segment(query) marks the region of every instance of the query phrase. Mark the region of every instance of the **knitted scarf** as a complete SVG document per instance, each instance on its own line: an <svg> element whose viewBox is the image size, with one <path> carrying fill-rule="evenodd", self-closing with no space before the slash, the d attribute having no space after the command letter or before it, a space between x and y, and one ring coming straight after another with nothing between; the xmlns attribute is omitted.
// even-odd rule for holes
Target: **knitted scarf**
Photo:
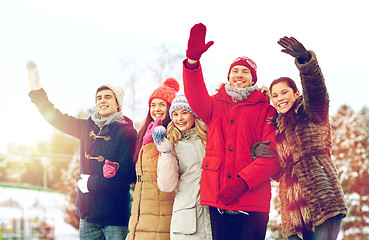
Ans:
<svg viewBox="0 0 369 240"><path fill-rule="evenodd" d="M227 94L231 97L234 102L239 102L247 99L250 94L256 89L258 89L259 88L255 85L250 87L241 88L233 87L228 82L225 86L225 90Z"/></svg>
<svg viewBox="0 0 369 240"><path fill-rule="evenodd" d="M105 125L109 125L113 122L123 123L121 124L127 123L122 113L123 112L117 112L110 115L109 117L103 119L102 120L100 115L98 112L94 112L96 113L92 114L91 118L100 129L101 130Z"/></svg>

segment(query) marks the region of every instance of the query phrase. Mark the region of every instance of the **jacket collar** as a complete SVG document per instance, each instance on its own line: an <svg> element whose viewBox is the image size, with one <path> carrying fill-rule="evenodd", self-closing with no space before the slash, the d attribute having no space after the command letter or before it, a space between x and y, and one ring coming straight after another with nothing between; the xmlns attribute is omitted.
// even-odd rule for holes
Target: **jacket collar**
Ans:
<svg viewBox="0 0 369 240"><path fill-rule="evenodd" d="M195 128L196 127L193 127L188 130L184 132L182 132L182 138L186 140L194 139L199 138L199 137Z"/></svg>

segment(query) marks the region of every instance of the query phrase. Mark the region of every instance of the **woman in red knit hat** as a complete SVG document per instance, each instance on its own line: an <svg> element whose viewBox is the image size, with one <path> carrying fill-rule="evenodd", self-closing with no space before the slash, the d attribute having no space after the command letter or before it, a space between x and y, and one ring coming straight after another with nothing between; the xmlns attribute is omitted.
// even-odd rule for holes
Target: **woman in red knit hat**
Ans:
<svg viewBox="0 0 369 240"><path fill-rule="evenodd" d="M161 192L158 187L157 182L157 162L159 154L152 137L152 131L156 126L161 125L165 127L169 124L170 120L169 112L170 106L180 87L177 81L173 78L167 78L161 86L152 93L148 101L149 109L146 119L140 131L139 131L134 159L136 166L136 171L137 179L134 192L131 212L131 216L129 222L129 233L126 240L141 239L169 239L171 216L175 192Z"/></svg>

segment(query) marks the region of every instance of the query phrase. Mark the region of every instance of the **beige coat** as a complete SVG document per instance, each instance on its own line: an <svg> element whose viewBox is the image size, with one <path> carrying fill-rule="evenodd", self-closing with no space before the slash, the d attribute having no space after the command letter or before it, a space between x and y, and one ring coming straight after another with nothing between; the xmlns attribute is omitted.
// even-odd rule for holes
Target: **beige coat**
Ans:
<svg viewBox="0 0 369 240"><path fill-rule="evenodd" d="M173 192L168 193L160 191L157 184L157 162L159 154L154 143L152 142L141 147L140 153L136 165L137 182L135 186L131 212L131 216L129 222L129 233L127 236L126 240L170 240L170 225L175 193Z"/></svg>
<svg viewBox="0 0 369 240"><path fill-rule="evenodd" d="M205 149L194 127L181 134L182 138L175 147L175 153L161 153L158 162L158 183L160 188L164 191L172 191L177 187L177 192L173 207L173 212L171 224L171 240L193 240L198 239L207 240L211 240L212 236L209 209L208 206L200 205L200 194L201 168L202 162L205 155Z"/></svg>

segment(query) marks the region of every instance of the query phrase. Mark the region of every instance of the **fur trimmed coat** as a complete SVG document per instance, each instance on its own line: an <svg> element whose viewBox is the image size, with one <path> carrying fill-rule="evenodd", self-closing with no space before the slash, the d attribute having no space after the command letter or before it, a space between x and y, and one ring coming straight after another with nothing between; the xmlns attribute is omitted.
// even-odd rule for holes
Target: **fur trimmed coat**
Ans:
<svg viewBox="0 0 369 240"><path fill-rule="evenodd" d="M216 94L210 96L206 88L202 72L201 64L194 70L187 68L184 61L183 75L184 91L190 106L199 117L207 126L207 138L206 153L202 165L202 173L200 187L200 204L223 209L270 213L271 191L270 178L276 174L280 169L277 157L273 158L258 158L254 161L251 155L251 146L256 142L271 140L270 147L275 148L275 126L269 121L278 115L275 108L270 105L269 100L260 90L254 90L244 101L234 102L232 98L226 91L223 85ZM239 176L244 179L249 188L240 195L233 203L226 205L218 201L217 194Z"/></svg>
<svg viewBox="0 0 369 240"><path fill-rule="evenodd" d="M276 133L276 145L280 160L282 171L280 176L279 195L281 201L282 223L282 234L287 237L296 234L300 235L303 230L310 230L314 231L315 227L323 223L329 218L341 214L345 216L347 211L345 203L343 190L339 182L337 171L331 157L331 129L329 119L329 99L323 76L314 52L309 51L312 57L310 61L300 64L297 60L295 63L300 72L301 82L303 90L303 95L296 101L294 106L286 114L281 114L275 119L275 123L278 129Z"/></svg>

